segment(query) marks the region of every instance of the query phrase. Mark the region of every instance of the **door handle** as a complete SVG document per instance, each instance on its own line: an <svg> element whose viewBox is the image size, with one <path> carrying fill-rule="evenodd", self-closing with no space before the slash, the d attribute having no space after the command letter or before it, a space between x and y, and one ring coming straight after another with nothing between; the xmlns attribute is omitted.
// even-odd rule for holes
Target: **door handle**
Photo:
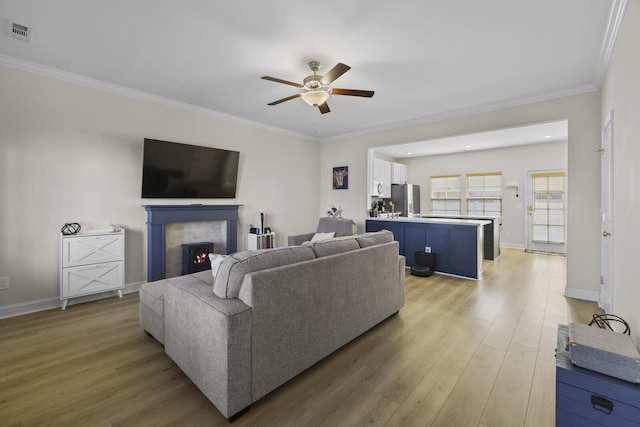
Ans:
<svg viewBox="0 0 640 427"><path fill-rule="evenodd" d="M606 231L602 231L604 232L602 233L603 237L607 237L611 235L612 234Z"/></svg>

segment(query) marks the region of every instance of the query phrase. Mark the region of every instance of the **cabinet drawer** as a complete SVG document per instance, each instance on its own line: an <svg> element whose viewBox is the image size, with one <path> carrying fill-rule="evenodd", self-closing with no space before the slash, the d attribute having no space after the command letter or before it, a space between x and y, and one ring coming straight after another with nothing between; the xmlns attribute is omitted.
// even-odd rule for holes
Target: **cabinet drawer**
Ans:
<svg viewBox="0 0 640 427"><path fill-rule="evenodd" d="M640 426L640 408L628 405L610 397L598 394L597 390L589 391L564 383L558 382L556 385L556 396L558 409L593 421L605 426L636 427Z"/></svg>
<svg viewBox="0 0 640 427"><path fill-rule="evenodd" d="M67 298L99 292L124 288L124 261L97 264L86 266L70 267L62 269L62 275L61 298Z"/></svg>
<svg viewBox="0 0 640 427"><path fill-rule="evenodd" d="M558 408L556 415L556 427L602 427L603 425L587 419L575 414L566 411Z"/></svg>
<svg viewBox="0 0 640 427"><path fill-rule="evenodd" d="M90 236L74 236L62 238L62 253L63 257L62 262L63 267L84 265L114 261L119 261L123 259L123 235L118 233Z"/></svg>

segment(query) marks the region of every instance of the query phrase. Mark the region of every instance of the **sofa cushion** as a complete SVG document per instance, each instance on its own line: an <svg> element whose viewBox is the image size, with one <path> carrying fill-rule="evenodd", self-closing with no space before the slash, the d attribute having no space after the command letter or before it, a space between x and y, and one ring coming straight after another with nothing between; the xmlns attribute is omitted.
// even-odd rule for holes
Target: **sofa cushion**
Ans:
<svg viewBox="0 0 640 427"><path fill-rule="evenodd" d="M304 246L293 246L270 249L256 250L239 252L228 256L220 265L214 284L213 291L215 295L221 298L237 298L245 274L266 269L272 268L304 261L315 259L316 255L311 248Z"/></svg>
<svg viewBox="0 0 640 427"><path fill-rule="evenodd" d="M304 242L303 247L311 247L316 257L321 257L338 254L359 249L360 247L358 243L353 236L343 236L332 239L313 242Z"/></svg>
<svg viewBox="0 0 640 427"><path fill-rule="evenodd" d="M376 232L371 232L356 236L356 240L361 248L363 248L393 241L394 237L392 232L387 230L383 230Z"/></svg>

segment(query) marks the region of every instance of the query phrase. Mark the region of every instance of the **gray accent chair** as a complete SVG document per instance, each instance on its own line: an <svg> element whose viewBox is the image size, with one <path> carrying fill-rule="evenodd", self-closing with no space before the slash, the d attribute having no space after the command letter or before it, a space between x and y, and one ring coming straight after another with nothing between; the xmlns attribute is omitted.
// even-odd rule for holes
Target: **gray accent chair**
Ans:
<svg viewBox="0 0 640 427"><path fill-rule="evenodd" d="M345 218L323 217L319 219L316 232L319 233L335 232L335 237L355 235L356 233L356 225L353 220ZM300 245L305 242L311 240L315 233L315 232L289 236L288 237L288 245L293 246Z"/></svg>

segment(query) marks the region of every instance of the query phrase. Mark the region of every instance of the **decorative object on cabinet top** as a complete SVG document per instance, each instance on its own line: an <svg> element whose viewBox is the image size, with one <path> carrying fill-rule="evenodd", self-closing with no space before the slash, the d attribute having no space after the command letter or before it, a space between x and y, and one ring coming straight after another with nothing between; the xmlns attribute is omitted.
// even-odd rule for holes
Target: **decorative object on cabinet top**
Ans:
<svg viewBox="0 0 640 427"><path fill-rule="evenodd" d="M64 235L74 235L80 232L81 228L80 224L78 223L65 223L63 227L61 229L61 233Z"/></svg>

